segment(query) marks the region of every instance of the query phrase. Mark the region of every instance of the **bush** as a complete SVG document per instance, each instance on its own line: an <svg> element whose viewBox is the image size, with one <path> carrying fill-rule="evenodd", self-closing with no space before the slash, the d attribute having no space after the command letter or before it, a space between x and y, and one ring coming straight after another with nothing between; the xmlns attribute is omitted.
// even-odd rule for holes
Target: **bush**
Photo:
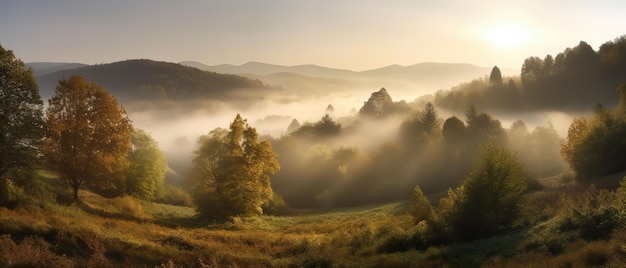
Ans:
<svg viewBox="0 0 626 268"><path fill-rule="evenodd" d="M162 188L155 201L159 203L174 205L179 206L193 207L193 201L190 195L185 191L181 188L170 184L165 183Z"/></svg>
<svg viewBox="0 0 626 268"><path fill-rule="evenodd" d="M128 217L143 220L149 219L152 217L145 212L142 205L139 201L134 198L130 196L123 196L121 197L117 197L112 199L112 203L118 210L119 214Z"/></svg>
<svg viewBox="0 0 626 268"><path fill-rule="evenodd" d="M574 230L579 231L582 238L592 240L608 238L614 230L622 225L624 221L620 215L621 207L617 206L616 202L615 193L604 189L598 190L592 185L584 196L576 202L568 212L569 215L561 226L561 230Z"/></svg>

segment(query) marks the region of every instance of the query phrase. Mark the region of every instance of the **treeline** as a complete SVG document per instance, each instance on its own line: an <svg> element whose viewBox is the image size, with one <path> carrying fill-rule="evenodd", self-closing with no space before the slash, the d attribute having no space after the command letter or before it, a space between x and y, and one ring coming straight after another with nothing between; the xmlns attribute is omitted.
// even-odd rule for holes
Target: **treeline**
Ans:
<svg viewBox="0 0 626 268"><path fill-rule="evenodd" d="M559 174L568 168L560 155L560 138L552 125L539 126L532 130L528 129L523 121L517 121L508 129L502 126L499 120L470 106L462 120L455 116L444 119L439 117L434 104L428 103L419 111L412 111L404 102L393 102L385 89L373 93L370 99L365 103L358 116L348 126L342 126L327 113L317 122L304 124L298 128L291 127L293 131L281 138L271 140L282 170L271 178L272 186L285 200L289 205L296 207L341 207L404 200L408 199L415 185L420 185L426 193L444 193L448 188L458 186L471 168L473 160L479 155L479 144L494 143L516 154L524 165L523 174L531 180ZM378 137L370 133L376 132L376 128L391 128L392 135ZM362 141L354 146L346 146L347 141ZM372 144L380 144L372 148Z"/></svg>
<svg viewBox="0 0 626 268"><path fill-rule="evenodd" d="M543 58L537 57L527 58L523 63L519 77L506 78L501 82L495 82L482 77L471 82L462 84L449 90L442 90L437 92L434 101L437 106L445 109L454 110L473 105L489 111L498 112L518 112L544 110L577 111L587 111L598 103L609 106L617 104L615 100L615 88L626 81L626 37L622 36L612 41L606 42L596 51L588 44L581 41L576 47L568 48L555 56L548 55Z"/></svg>

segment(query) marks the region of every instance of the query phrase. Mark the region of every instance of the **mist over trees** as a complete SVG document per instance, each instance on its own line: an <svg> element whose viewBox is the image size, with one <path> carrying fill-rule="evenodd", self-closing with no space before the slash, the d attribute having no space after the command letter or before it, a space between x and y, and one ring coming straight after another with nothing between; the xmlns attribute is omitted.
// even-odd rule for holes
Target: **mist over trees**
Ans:
<svg viewBox="0 0 626 268"><path fill-rule="evenodd" d="M575 47L566 49L555 56L547 55L543 58L534 56L526 59L522 65L519 77L510 78L508 83L496 83L498 75L495 67L488 79L477 79L469 83L465 83L451 89L437 92L434 103L439 107L454 110L471 105L475 105L489 111L498 112L518 112L544 110L577 111L587 111L598 103L611 106L615 105L614 90L617 86L626 81L623 75L626 71L626 37L622 36L600 46L598 51L594 51L590 45L582 41Z"/></svg>

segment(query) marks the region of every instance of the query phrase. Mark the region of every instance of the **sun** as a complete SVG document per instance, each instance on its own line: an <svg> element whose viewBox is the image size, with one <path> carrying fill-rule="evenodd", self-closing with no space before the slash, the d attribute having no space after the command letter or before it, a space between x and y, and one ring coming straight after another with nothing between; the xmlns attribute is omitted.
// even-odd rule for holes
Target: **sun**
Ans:
<svg viewBox="0 0 626 268"><path fill-rule="evenodd" d="M484 37L492 44L497 47L502 48L513 48L520 47L526 45L530 40L531 34L529 28L523 25L515 23L503 23L490 26L484 30Z"/></svg>

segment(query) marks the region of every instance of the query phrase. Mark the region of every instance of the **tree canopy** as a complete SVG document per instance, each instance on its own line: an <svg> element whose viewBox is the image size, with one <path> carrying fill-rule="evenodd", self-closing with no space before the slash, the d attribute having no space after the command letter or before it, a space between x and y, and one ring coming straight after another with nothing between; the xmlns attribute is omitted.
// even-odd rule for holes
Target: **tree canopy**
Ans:
<svg viewBox="0 0 626 268"><path fill-rule="evenodd" d="M492 144L481 145L482 155L474 163L472 170L459 188L449 191L449 196L440 202L449 206L443 215L452 226L458 236L466 240L471 240L491 235L509 226L517 218L519 211L518 206L527 187L525 178L521 174L521 166L514 155Z"/></svg>
<svg viewBox="0 0 626 268"><path fill-rule="evenodd" d="M162 187L167 169L167 162L164 155L159 149L157 142L147 133L140 129L133 131L131 138L131 148L128 153L129 166L126 177L126 192L141 199L152 200L156 197L159 191Z"/></svg>
<svg viewBox="0 0 626 268"><path fill-rule="evenodd" d="M0 205L9 205L17 201L21 187L28 184L33 175L33 168L38 162L39 151L43 134L43 103L39 94L39 90L31 70L26 70L23 62L15 57L11 50L6 50L0 45Z"/></svg>
<svg viewBox="0 0 626 268"><path fill-rule="evenodd" d="M230 126L230 130L217 129L199 139L200 147L196 152L196 156L194 160L195 165L191 187L193 192L194 201L198 209L199 215L205 218L217 220L223 220L233 216L247 216L263 214L263 206L268 204L273 198L273 192L270 184L269 175L277 173L280 168L271 145L268 141L258 142L258 136L255 129L249 126L246 121L238 114Z"/></svg>
<svg viewBox="0 0 626 268"><path fill-rule="evenodd" d="M15 57L11 50L6 50L0 46L0 152L0 177L4 176L9 170L17 168L29 168L36 162L40 142L43 137L43 103L39 94L39 90L31 70L26 70L23 62Z"/></svg>
<svg viewBox="0 0 626 268"><path fill-rule="evenodd" d="M130 139L132 130L132 125L123 108L119 106L116 99L108 94L103 88L93 83L87 83L82 77L74 76L67 79L59 80L55 96L50 100L45 119L47 130L45 139L44 152L49 168L58 174L61 179L67 181L73 190L74 199L78 200L78 190L86 184L99 193L111 195L119 194L124 191L124 172L128 166L127 155L131 147Z"/></svg>

